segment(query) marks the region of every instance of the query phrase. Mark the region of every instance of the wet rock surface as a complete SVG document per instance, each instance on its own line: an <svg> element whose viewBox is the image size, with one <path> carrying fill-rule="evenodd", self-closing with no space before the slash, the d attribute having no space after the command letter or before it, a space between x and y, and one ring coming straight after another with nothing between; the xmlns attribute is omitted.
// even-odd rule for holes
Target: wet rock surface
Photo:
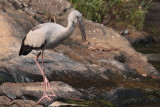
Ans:
<svg viewBox="0 0 160 107"><path fill-rule="evenodd" d="M137 89L130 89L119 88L115 89L108 93L108 95L106 99L107 99L117 106L120 105L132 103L139 103L144 102L148 100L147 95L143 92Z"/></svg>
<svg viewBox="0 0 160 107"><path fill-rule="evenodd" d="M50 105L48 106L51 107L68 107L66 106L71 107L83 107L83 105L71 104L61 102L57 101L55 102L54 102Z"/></svg>
<svg viewBox="0 0 160 107"><path fill-rule="evenodd" d="M86 20L84 20L87 38L89 44L83 44L80 35L80 31L76 28L70 38L66 40L56 48L52 50L46 50L44 53L44 58L45 74L50 81L54 91L57 92L57 97L51 102L43 101L43 106L48 105L60 98L76 99L79 98L85 100L101 99L109 101L117 106L125 104L135 103L154 102L151 100L143 100L149 97L150 95L157 100L159 99L159 94L153 95L153 93L158 92L159 88L160 88L159 83L160 74L152 65L147 62L147 58L143 55L135 51L127 39L116 32L111 28ZM1 83L8 81L9 82L28 82L26 83L5 83L0 86L0 95L5 95L9 97L1 96L6 98L10 105L15 101L19 103L27 104L31 105L33 101L36 106L41 106L34 102L38 100L43 93L43 88L40 82L43 79L39 70L34 61L34 58L38 52L32 51L28 56L18 56L18 54L22 40L29 30L34 26L40 23L50 21L54 21L67 27L67 17L69 12L73 9L69 3L65 0L51 0L47 1L37 0L1 0L0 7L0 61L0 79ZM74 92L65 91L64 87L70 87ZM152 90L149 94L145 94L146 90ZM27 99L29 103L24 102ZM39 62L41 62L41 58L39 58ZM35 87L27 89L27 87ZM2 100L2 105L5 104ZM55 82L57 81L64 81L62 82Z"/></svg>
<svg viewBox="0 0 160 107"><path fill-rule="evenodd" d="M33 100L38 101L38 99L40 99L43 95L44 87L41 82L33 82L35 83L31 82L33 83L5 83L0 86L0 93L1 95L5 95L13 100L18 99L23 99L24 101L27 100ZM53 97L51 97L52 99L52 101L50 101L47 99L42 100L41 104L45 104L43 105L47 106L53 102L57 99L63 98L74 99L80 99L82 95L81 93L70 86L69 85L59 81L54 82L53 80L51 83L50 81L51 87L51 88L54 92L57 95ZM52 93L48 91L48 94L50 94Z"/></svg>

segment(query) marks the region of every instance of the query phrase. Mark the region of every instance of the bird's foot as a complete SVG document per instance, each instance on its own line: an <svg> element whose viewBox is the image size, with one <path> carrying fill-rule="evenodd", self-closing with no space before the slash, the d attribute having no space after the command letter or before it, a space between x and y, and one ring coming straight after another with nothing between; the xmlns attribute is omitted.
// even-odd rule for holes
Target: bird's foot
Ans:
<svg viewBox="0 0 160 107"><path fill-rule="evenodd" d="M47 78L45 76L45 82L44 80L45 85L45 89L48 90L50 90L53 96L56 96L52 89L51 88L50 84Z"/></svg>
<svg viewBox="0 0 160 107"><path fill-rule="evenodd" d="M46 98L51 101L51 98L49 97L50 96L45 93L39 100L38 103L39 103L45 98Z"/></svg>
<svg viewBox="0 0 160 107"><path fill-rule="evenodd" d="M45 98L46 98L51 101L51 98L48 96L56 96L52 89L51 88L51 87L47 78L45 76L44 81L41 85L44 85L44 92L43 96L39 99L38 103L39 103ZM50 93L52 94L47 94L48 91L52 92Z"/></svg>

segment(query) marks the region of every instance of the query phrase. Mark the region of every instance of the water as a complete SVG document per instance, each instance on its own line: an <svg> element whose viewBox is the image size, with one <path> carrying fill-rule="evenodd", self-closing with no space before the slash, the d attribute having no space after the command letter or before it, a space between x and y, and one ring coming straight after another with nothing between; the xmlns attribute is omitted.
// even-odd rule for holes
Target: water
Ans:
<svg viewBox="0 0 160 107"><path fill-rule="evenodd" d="M135 44L133 45L135 49L139 52L145 54L143 55L147 56L148 60L148 62L152 64L159 72L160 70L160 43L153 43L151 44L146 44L148 45L144 44Z"/></svg>
<svg viewBox="0 0 160 107"><path fill-rule="evenodd" d="M140 104L133 104L131 105L132 104L128 105L124 105L120 107L160 107L160 102L158 103L152 103Z"/></svg>
<svg viewBox="0 0 160 107"><path fill-rule="evenodd" d="M160 43L153 43L151 44L146 44L148 45L144 44L135 44L133 45L135 49L139 52L145 54L143 55L147 56L149 64L150 62L160 73ZM160 102L158 102L156 103L139 104L135 104L123 105L123 107L160 107Z"/></svg>

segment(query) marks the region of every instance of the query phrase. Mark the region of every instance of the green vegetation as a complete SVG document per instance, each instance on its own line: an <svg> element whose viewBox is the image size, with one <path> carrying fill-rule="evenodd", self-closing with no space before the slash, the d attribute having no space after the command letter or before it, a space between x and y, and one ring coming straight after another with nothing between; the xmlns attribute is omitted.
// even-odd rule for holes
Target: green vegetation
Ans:
<svg viewBox="0 0 160 107"><path fill-rule="evenodd" d="M71 4L72 4L74 8L80 11L85 17L86 18L95 22L100 22L101 24L102 20L102 19L106 13L106 11L107 9L105 0L69 0Z"/></svg>
<svg viewBox="0 0 160 107"><path fill-rule="evenodd" d="M129 25L133 26L139 30L142 30L143 28L144 21L147 10L152 4L152 0L69 0L73 7L78 10L82 13L84 17L95 22L97 22L102 23L104 19L105 21L104 25L105 24L111 26L116 24L117 23L122 22L128 25Z"/></svg>

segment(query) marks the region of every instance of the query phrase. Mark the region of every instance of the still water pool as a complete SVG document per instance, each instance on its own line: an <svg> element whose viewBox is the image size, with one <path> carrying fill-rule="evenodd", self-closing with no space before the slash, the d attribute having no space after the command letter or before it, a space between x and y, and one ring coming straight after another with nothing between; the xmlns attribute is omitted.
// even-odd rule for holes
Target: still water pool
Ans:
<svg viewBox="0 0 160 107"><path fill-rule="evenodd" d="M146 57L147 55L148 61L149 62L159 71L160 71L160 43L153 43L151 44L146 44L148 45L142 44L135 44L133 45L135 49L139 52L144 54Z"/></svg>

